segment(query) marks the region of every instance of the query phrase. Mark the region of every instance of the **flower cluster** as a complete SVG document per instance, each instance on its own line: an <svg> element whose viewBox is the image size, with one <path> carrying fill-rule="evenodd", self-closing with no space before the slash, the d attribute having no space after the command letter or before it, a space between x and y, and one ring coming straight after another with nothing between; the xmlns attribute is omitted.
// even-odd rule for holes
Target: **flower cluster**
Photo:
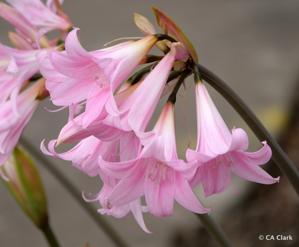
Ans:
<svg viewBox="0 0 299 247"><path fill-rule="evenodd" d="M49 31L57 29L66 31L70 26L69 22L65 19L56 14L57 10L54 6L53 1L49 0L46 6L41 0L6 0L10 5L4 3L0 3L0 16L8 22L15 28L15 32L9 33L9 37L14 48L0 43L0 114L1 118L0 123L0 166L7 161L16 145L24 128L29 121L37 107L38 103L38 98L45 94L44 84L44 80L38 75L40 68L38 57L49 50L54 49L56 40L49 41L44 35Z"/></svg>
<svg viewBox="0 0 299 247"><path fill-rule="evenodd" d="M186 150L186 160L178 157L176 146L174 112L175 96L184 78L190 74L195 63L189 48L190 44L179 42L169 36L154 34L154 30L147 21L139 16L144 23L137 25L145 30L146 36L138 40L122 42L104 49L93 51L86 51L79 42L76 29L70 32L66 39L64 51L49 51L44 56L40 56L41 73L46 80L46 87L54 104L61 107L69 107L69 120L61 130L57 139L50 141L47 147L43 141L41 148L45 154L69 161L78 169L90 176L99 177L103 184L99 193L91 198L85 195L86 201L97 201L101 204L100 213L120 218L131 212L142 229L148 232L143 219L143 211L159 217L172 215L175 201L190 211L201 214L207 213L211 210L204 207L193 192L195 186L202 185L206 196L221 192L229 185L231 172L250 181L266 184L278 182L259 166L268 162L271 156L271 150L265 142L259 151L252 153L246 151L248 147L248 138L244 130L240 129L229 130L212 101L204 84L199 80L195 81L197 109L198 135L196 150ZM149 123L158 107L159 102L165 102L154 128L150 128ZM63 153L56 152L57 146L63 143L74 143L74 147ZM164 56L154 56L149 53L155 45L164 52ZM170 95L166 103L164 99L166 95Z"/></svg>
<svg viewBox="0 0 299 247"><path fill-rule="evenodd" d="M87 51L79 42L77 28L72 28L69 19L61 9L62 0L48 0L46 4L39 0L7 0L8 4L0 3L0 16L15 27L15 32L11 32L9 36L14 48L0 44L0 164L4 164L10 157L24 129L38 105L38 101L49 95L53 104L59 107L69 109L69 118L56 139L48 143L42 142L41 149L45 154L69 161L77 168L89 176L99 177L102 182L102 189L93 197L84 195L86 201L98 201L101 207L98 212L120 218L132 213L139 225L144 231L149 232L143 220L143 213L148 212L157 217L172 215L175 202L194 213L205 214L211 210L201 204L194 192L195 187L202 185L206 197L221 192L227 188L232 173L250 181L265 184L278 182L260 167L271 159L271 148L263 141L263 147L257 152L248 152L248 138L246 132L241 129L229 130L210 97L196 69L197 55L192 45L176 24L160 11L155 9L158 22L165 32L161 34L157 34L152 24L143 16L135 14L135 23L145 33L144 37L119 43L99 50ZM192 73L196 75L195 85L197 114L197 145L195 150L187 149L185 158L178 157L174 115L176 95L185 79ZM57 146L64 143L70 143L74 146L68 151L61 153L57 152ZM54 39L48 39L46 35L51 30L58 30L62 33ZM153 47L160 49L163 55L154 55L150 53ZM152 129L150 124L156 111L160 113ZM161 102L163 106L160 112L158 107Z"/></svg>

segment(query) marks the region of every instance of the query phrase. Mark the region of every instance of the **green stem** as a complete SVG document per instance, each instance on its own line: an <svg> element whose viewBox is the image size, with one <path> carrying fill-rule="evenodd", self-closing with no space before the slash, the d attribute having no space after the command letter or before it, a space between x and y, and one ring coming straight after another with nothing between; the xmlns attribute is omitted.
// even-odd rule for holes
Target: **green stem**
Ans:
<svg viewBox="0 0 299 247"><path fill-rule="evenodd" d="M46 239L49 245L49 247L60 247L60 244L59 244L55 235L51 228L50 224L48 223L42 228L41 229L42 233L43 231L44 236Z"/></svg>
<svg viewBox="0 0 299 247"><path fill-rule="evenodd" d="M40 162L64 187L85 211L98 226L100 228L105 232L112 242L114 242L115 246L122 247L126 247L128 246L122 238L110 224L99 214L97 212L91 204L87 203L82 199L82 195L70 181L67 177L62 174L48 159L41 154L39 150L35 148L32 144L25 139L21 138L20 142L24 147L29 152L37 159L40 161Z"/></svg>
<svg viewBox="0 0 299 247"><path fill-rule="evenodd" d="M201 221L204 226L215 239L219 244L220 246L225 247L232 247L232 245L227 237L225 233L221 227L210 215L206 214L196 214L196 215Z"/></svg>
<svg viewBox="0 0 299 247"><path fill-rule="evenodd" d="M278 143L262 124L251 110L239 96L222 80L202 65L198 65L198 69L202 78L206 81L226 99L231 105L240 115L252 130L259 139L261 141L266 140L270 146L272 150L272 160L280 169L286 176L299 196L299 172L297 168L282 149Z"/></svg>

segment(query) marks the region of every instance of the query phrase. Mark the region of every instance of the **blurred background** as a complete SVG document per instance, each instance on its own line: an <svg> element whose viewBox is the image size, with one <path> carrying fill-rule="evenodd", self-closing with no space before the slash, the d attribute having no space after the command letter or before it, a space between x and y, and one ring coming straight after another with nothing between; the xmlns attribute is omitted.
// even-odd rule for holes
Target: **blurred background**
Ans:
<svg viewBox="0 0 299 247"><path fill-rule="evenodd" d="M244 99L270 131L277 137L294 161L298 164L299 138L298 104L299 76L299 1L293 0L230 0L226 1L214 0L157 1L117 0L104 1L98 0L80 1L66 0L64 7L75 25L81 29L79 35L83 45L89 50L101 48L106 42L119 37L142 35L134 25L132 16L134 12L141 13L154 22L151 10L153 5L161 9L171 16L191 39L200 56L200 62L222 78ZM200 188L197 192L204 204L214 209L212 215L219 220L236 246L299 246L299 206L297 196L283 176L279 184L269 186L249 184L236 178L225 193L207 198L203 198ZM157 219L146 215L145 220L153 234L149 235L142 232L134 221L131 215L120 220L104 216L119 232L131 246L155 247L178 246L190 247L197 246L217 246L200 224L199 220L191 213L177 206L173 216L165 219ZM103 246L108 247L114 246L107 237L93 222L60 184L40 164L41 174L47 191L51 221L62 246L82 247L87 241L91 247ZM21 246L40 247L47 246L42 236L20 210L4 186L0 186L0 236L1 246L17 247ZM188 145L194 146L196 139L196 124L193 86L189 82L185 90L180 91L176 111L177 131L181 155ZM45 101L25 131L25 137L38 147L42 139L50 140L56 137L67 118L66 112L52 113L45 112L44 106L55 108ZM89 178L72 168L69 163L50 159L81 191L96 193L101 186L98 180ZM259 147L259 143L233 109L216 93L211 89L211 93L220 111L230 127L242 127L249 131L253 150ZM280 234L293 236L293 241L260 241L257 237L261 234ZM6 36L9 26L1 20L0 25L1 42L7 42ZM272 175L281 175L271 164L267 166Z"/></svg>

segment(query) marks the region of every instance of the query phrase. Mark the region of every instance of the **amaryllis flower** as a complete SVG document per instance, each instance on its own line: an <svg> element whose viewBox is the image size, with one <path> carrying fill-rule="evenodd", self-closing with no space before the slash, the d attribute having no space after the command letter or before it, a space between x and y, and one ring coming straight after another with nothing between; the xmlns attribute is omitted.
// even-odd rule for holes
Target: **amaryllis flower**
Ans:
<svg viewBox="0 0 299 247"><path fill-rule="evenodd" d="M197 83L196 88L197 124L197 145L196 150L187 150L187 160L191 162L197 162L198 169L192 181L192 185L202 184L206 196L221 192L227 187L230 181L231 171L235 174L249 181L265 184L272 184L278 182L280 178L273 178L259 166L266 163L270 160L272 152L266 142L262 142L263 146L261 149L255 152L247 152L249 143L247 133L242 129L238 128L230 131L219 113L210 97L206 88L203 83Z"/></svg>
<svg viewBox="0 0 299 247"><path fill-rule="evenodd" d="M88 52L80 45L77 35L77 28L69 33L66 39L64 52L50 52L47 57L41 59L42 72L46 79L47 86L54 104L60 106L67 106L78 103L91 97L97 92L105 90L108 85L113 91L126 79L145 56L157 40L154 36L148 36L136 42L127 42L104 49L92 52Z"/></svg>
<svg viewBox="0 0 299 247"><path fill-rule="evenodd" d="M15 27L17 34L23 39L23 42L27 43L30 47L32 42L32 41L36 41L37 37L38 30L20 13L15 9L6 4L5 4L1 2L0 5L0 16L5 20Z"/></svg>
<svg viewBox="0 0 299 247"><path fill-rule="evenodd" d="M105 161L100 157L100 164L105 174L120 180L106 200L111 207L124 205L144 196L149 212L158 217L171 215L173 211L174 199L184 207L196 213L206 213L210 211L202 206L194 194L189 184L188 180L194 173L194 166L186 163L178 158L176 148L176 144L174 124L174 105L168 102L164 107L155 127L152 133L146 134L142 140L144 147L140 154L134 159L122 162L113 162Z"/></svg>
<svg viewBox="0 0 299 247"><path fill-rule="evenodd" d="M32 77L39 69L39 65L37 61L37 54L44 52L43 50L20 50L11 48L0 44L0 103L1 103L9 98L15 103L15 100L21 88L25 85L26 81ZM13 110L16 111L16 109Z"/></svg>
<svg viewBox="0 0 299 247"><path fill-rule="evenodd" d="M56 14L56 9L53 7L53 3L49 2L47 7L41 0L6 0L9 4L15 8L26 20L42 34L55 29L62 30L67 30L71 26L68 20ZM16 28L20 28L17 25Z"/></svg>
<svg viewBox="0 0 299 247"><path fill-rule="evenodd" d="M127 214L131 212L140 226L144 231L148 232L144 222L142 214L145 210L141 205L140 199L138 199L125 205L112 207L107 204L107 198L118 182L118 179L105 175L102 171L98 163L98 158L101 157L106 160L113 161L119 161L122 155L127 155L127 153L120 154L119 150L121 146L128 143L121 144L119 141L103 142L92 136L91 136L84 139L71 149L63 153L58 153L55 149L56 141L54 140L49 142L47 149L42 141L41 147L42 153L52 156L57 157L64 160L71 161L74 167L78 168L79 170L92 177L99 176L103 184L99 193L94 196L90 196L83 194L86 201L93 202L98 201L102 207L98 211L99 213L113 216L119 218L126 216Z"/></svg>
<svg viewBox="0 0 299 247"><path fill-rule="evenodd" d="M41 71L46 79L46 86L50 94L53 103L59 106L68 106L86 101L86 112L88 112L88 117L84 117L83 124L86 128L92 121L100 115L105 105L109 105L110 112L116 110L116 104L113 97L113 94L123 81L126 80L136 67L144 58L147 53L158 39L154 36L148 36L136 42L127 42L104 49L91 52L87 52L80 44L77 37L77 30L73 30L67 37L65 45L65 52L52 52L46 57L41 58L40 61L42 66ZM98 105L95 110L94 105Z"/></svg>
<svg viewBox="0 0 299 247"><path fill-rule="evenodd" d="M36 98L40 91L41 90L42 82L38 82L22 92L17 98L16 102L18 110L18 114L15 114L13 110L13 105L10 101L6 101L0 104L0 166L8 159L17 143L23 130L31 118L38 104Z"/></svg>
<svg viewBox="0 0 299 247"><path fill-rule="evenodd" d="M134 85L130 86L118 93L114 96L116 101L117 109L112 110L112 114L107 113L104 117L102 115L99 119L91 118L92 125L91 123L86 129L82 124L83 119L91 117L89 111L94 111L94 103L90 108L67 123L60 132L58 139L58 143L65 142L71 142L88 136L93 135L103 140L111 140L116 138L131 131L138 133L144 131L160 99L167 80L175 59L176 50L173 47L171 50L158 64L145 78L145 79Z"/></svg>

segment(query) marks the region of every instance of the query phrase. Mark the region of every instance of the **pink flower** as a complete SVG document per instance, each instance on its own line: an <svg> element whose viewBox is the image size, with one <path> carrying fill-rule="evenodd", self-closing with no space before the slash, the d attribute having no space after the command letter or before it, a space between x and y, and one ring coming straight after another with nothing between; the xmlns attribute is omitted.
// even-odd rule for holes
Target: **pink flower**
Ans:
<svg viewBox="0 0 299 247"><path fill-rule="evenodd" d="M126 216L131 211L140 226L144 231L149 232L145 225L142 214L146 210L141 205L140 200L136 200L125 205L113 207L109 207L107 203L107 198L115 186L118 182L118 179L107 176L102 172L98 163L98 158L101 157L106 160L113 161L119 161L121 156L119 153L119 148L126 143L120 143L119 141L107 142L103 142L92 136L84 139L71 149L64 153L57 153L55 150L56 141L54 140L50 142L47 149L42 141L41 149L45 154L63 159L63 160L72 161L72 164L81 171L92 177L98 176L102 179L103 185L99 193L91 198L88 198L84 195L86 201L98 201L102 208L98 210L101 214L113 215L112 216L119 218ZM125 141L124 137L122 141Z"/></svg>
<svg viewBox="0 0 299 247"><path fill-rule="evenodd" d="M30 79L39 69L39 65L37 61L37 54L44 52L43 50L19 50L8 47L0 44L0 103L5 102L9 97L14 105L19 92L29 78ZM17 111L15 106L14 111L15 112Z"/></svg>
<svg viewBox="0 0 299 247"><path fill-rule="evenodd" d="M113 92L117 89L121 82L129 76L130 74L141 61L157 40L154 36L148 36L136 42L128 42L104 49L92 52L87 52L80 44L77 37L77 30L73 30L66 38L65 47L65 52L51 52L48 56L41 59L42 72L47 80L47 87L51 95L53 103L59 106L67 106L78 103L93 97L104 90L108 87Z"/></svg>
<svg viewBox="0 0 299 247"><path fill-rule="evenodd" d="M25 42L29 44L33 41L36 41L37 37L37 29L20 13L15 9L6 4L2 3L0 3L0 16L16 28L17 33L21 36L24 41Z"/></svg>
<svg viewBox="0 0 299 247"><path fill-rule="evenodd" d="M53 6L52 0L48 3L49 7L44 4L41 0L6 0L10 5L14 7L17 12L21 15L34 27L42 34L55 29L62 30L67 30L71 25L67 20L56 14L56 10ZM15 28L19 28L18 24Z"/></svg>
<svg viewBox="0 0 299 247"><path fill-rule="evenodd" d="M37 83L24 91L17 97L17 101L18 115L15 114L12 109L13 106L10 100L0 104L0 166L8 159L17 143L24 128L27 124L31 118L38 104L36 98L40 90L41 83Z"/></svg>
<svg viewBox="0 0 299 247"><path fill-rule="evenodd" d="M144 131L160 99L168 77L175 59L175 50L173 48L147 76L144 80L132 86L129 86L119 93L116 93L115 98L117 108L113 110L108 110L105 114L98 118L90 117L90 111L93 115L96 102L90 105L90 109L86 108L85 112L76 117L65 125L61 131L58 138L58 143L75 141L84 138L88 136L93 135L103 140L111 140L117 138L122 134L126 132L134 131L137 133ZM90 124L88 127L84 128L83 123L85 117ZM106 109L110 107L106 105Z"/></svg>
<svg viewBox="0 0 299 247"><path fill-rule="evenodd" d="M105 174L120 180L118 184L114 187L107 199L108 203L111 207L124 205L136 200L144 195L150 213L158 217L172 215L174 199L187 209L197 213L204 213L209 212L199 202L193 193L187 179L194 174L194 169L192 165L186 163L178 158L176 148L176 143L174 129L174 108L171 103L167 103L164 107L157 123L152 133L146 135L141 139L144 146L140 154L134 159L122 162L113 162L105 161L100 157L100 164Z"/></svg>
<svg viewBox="0 0 299 247"><path fill-rule="evenodd" d="M197 146L195 151L188 149L186 155L189 162L197 162L198 169L191 182L194 186L200 183L203 185L204 191L206 196L221 192L227 187L230 181L230 175L231 171L242 178L255 182L265 184L272 184L278 182L280 178L273 178L259 166L266 163L270 160L272 152L266 142L263 142L263 147L256 152L246 152L249 143L247 133L241 128L234 129L230 132L224 121L216 108L207 91L203 83L197 83L196 88L197 123L198 135L197 142Z"/></svg>

